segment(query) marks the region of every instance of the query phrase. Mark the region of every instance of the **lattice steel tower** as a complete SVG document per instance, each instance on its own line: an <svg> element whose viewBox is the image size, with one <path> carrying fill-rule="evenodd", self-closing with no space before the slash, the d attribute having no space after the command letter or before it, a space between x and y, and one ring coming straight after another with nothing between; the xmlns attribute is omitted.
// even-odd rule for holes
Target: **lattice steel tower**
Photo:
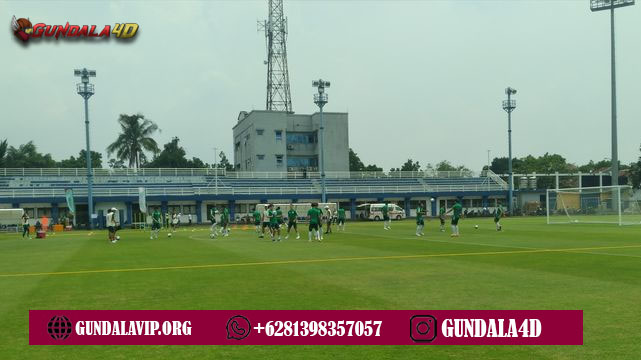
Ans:
<svg viewBox="0 0 641 360"><path fill-rule="evenodd" d="M288 72L286 47L287 27L287 20L284 16L282 0L268 0L269 12L268 20L259 21L259 30L264 30L266 38L267 54L267 83L266 110L293 112L292 107Z"/></svg>

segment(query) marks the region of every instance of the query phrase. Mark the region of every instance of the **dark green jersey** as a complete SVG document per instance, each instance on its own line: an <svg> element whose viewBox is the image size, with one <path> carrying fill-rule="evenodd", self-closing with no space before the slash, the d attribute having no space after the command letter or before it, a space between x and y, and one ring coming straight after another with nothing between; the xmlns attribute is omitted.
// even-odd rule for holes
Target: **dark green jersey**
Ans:
<svg viewBox="0 0 641 360"><path fill-rule="evenodd" d="M339 208L338 211L338 218L344 220L345 218L345 210L343 208Z"/></svg>
<svg viewBox="0 0 641 360"><path fill-rule="evenodd" d="M272 210L269 210L268 212L269 220L270 224L277 224L277 222L276 211Z"/></svg>
<svg viewBox="0 0 641 360"><path fill-rule="evenodd" d="M157 210L152 213L152 219L154 223L160 223L161 221L161 213Z"/></svg>
<svg viewBox="0 0 641 360"><path fill-rule="evenodd" d="M312 208L310 209L309 209L307 214L310 219L310 224L319 224L319 223L321 212L318 208Z"/></svg>
<svg viewBox="0 0 641 360"><path fill-rule="evenodd" d="M444 216L446 212L445 208L443 207L441 207L439 211L439 215L442 216Z"/></svg>
<svg viewBox="0 0 641 360"><path fill-rule="evenodd" d="M224 208L222 214L221 218L223 219L221 220L228 221L229 219L229 210L226 208Z"/></svg>
<svg viewBox="0 0 641 360"><path fill-rule="evenodd" d="M423 221L424 211L424 209L420 207L419 206L416 210L416 218L417 222Z"/></svg>
<svg viewBox="0 0 641 360"><path fill-rule="evenodd" d="M298 216L297 212L293 209L290 209L288 212L288 218L289 222L292 222L297 220L297 216Z"/></svg>
<svg viewBox="0 0 641 360"><path fill-rule="evenodd" d="M381 209L381 210L383 214L383 216L387 216L388 214L388 206L386 203Z"/></svg>
<svg viewBox="0 0 641 360"><path fill-rule="evenodd" d="M494 215L495 219L500 219L502 216L503 212L502 208L498 207L496 210Z"/></svg>
<svg viewBox="0 0 641 360"><path fill-rule="evenodd" d="M215 220L216 209L215 208L211 208L210 211L210 220Z"/></svg>
<svg viewBox="0 0 641 360"><path fill-rule="evenodd" d="M255 221L256 222L260 222L261 220L261 213L257 210L256 209L253 213L253 217Z"/></svg>
<svg viewBox="0 0 641 360"><path fill-rule="evenodd" d="M458 218L460 218L462 211L462 205L458 203L457 203L453 205L452 209L453 213L453 217Z"/></svg>
<svg viewBox="0 0 641 360"><path fill-rule="evenodd" d="M282 221L283 215L282 210L278 209L276 211L276 218L278 221Z"/></svg>

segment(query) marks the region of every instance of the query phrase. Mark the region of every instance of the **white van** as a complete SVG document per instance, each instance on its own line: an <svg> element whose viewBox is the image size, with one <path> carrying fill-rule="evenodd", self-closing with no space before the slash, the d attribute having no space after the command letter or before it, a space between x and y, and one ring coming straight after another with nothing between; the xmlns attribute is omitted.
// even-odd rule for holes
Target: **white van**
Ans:
<svg viewBox="0 0 641 360"><path fill-rule="evenodd" d="M361 219L367 219L376 221L383 220L383 214L381 209L386 204L382 203L377 203L373 204L362 204L357 207L357 216ZM401 207L395 204L388 204L388 216L392 219L400 220L406 218L405 210Z"/></svg>

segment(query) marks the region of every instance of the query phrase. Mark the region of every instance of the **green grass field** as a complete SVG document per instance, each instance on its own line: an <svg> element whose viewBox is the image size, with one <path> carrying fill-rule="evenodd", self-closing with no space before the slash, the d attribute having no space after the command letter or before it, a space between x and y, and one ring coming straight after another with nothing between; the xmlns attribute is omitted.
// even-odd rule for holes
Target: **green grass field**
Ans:
<svg viewBox="0 0 641 360"><path fill-rule="evenodd" d="M641 351L641 240L639 227L621 227L610 225L545 225L545 218L504 219L504 231L496 233L491 219L471 219L461 221L461 238L449 238L449 232L440 233L436 221L426 222L426 237L416 238L413 221L394 222L392 231L383 231L381 223L348 223L346 233L333 233L322 243L308 243L306 238L275 243L257 238L252 230L236 230L227 238L209 239L207 228L182 229L169 239L163 231L159 240L150 240L146 231L121 231L122 241L113 245L107 242L105 232L86 233L82 231L54 235L46 239L24 240L14 234L0 234L0 318L1 324L0 359L40 359L63 358L79 359L208 358L282 359L286 358L327 359L424 358L595 359L638 358ZM111 346L28 346L28 309L584 309L584 346L263 346ZM206 267L188 268L195 265L213 265Z"/></svg>

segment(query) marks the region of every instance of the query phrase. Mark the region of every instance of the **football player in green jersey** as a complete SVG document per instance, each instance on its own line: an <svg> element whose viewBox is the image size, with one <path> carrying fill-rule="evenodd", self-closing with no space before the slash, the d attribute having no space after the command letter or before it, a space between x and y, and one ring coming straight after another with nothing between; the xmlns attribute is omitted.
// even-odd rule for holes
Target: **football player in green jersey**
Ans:
<svg viewBox="0 0 641 360"><path fill-rule="evenodd" d="M157 207L151 215L152 219L152 223L151 230L150 239L157 239L161 227L162 217L160 212L158 208Z"/></svg>
<svg viewBox="0 0 641 360"><path fill-rule="evenodd" d="M293 227L296 234L296 239L300 239L300 235L297 229L297 219L298 215L295 209L293 204L290 204L290 209L288 210L287 217L288 219L287 234L284 239L288 239L290 231Z"/></svg>
<svg viewBox="0 0 641 360"><path fill-rule="evenodd" d="M391 230L391 226L390 222L389 211L388 203L386 200L382 208L381 209L383 216L384 226L384 230Z"/></svg>
<svg viewBox="0 0 641 360"><path fill-rule="evenodd" d="M278 241L281 241L280 233L280 229L278 223L277 210L273 210L273 205L270 204L269 217L269 223L270 227L272 230L272 241L276 241L275 237L277 232L278 236Z"/></svg>
<svg viewBox="0 0 641 360"><path fill-rule="evenodd" d="M440 229L441 233L445 231L445 219L446 211L445 206L441 206L439 210Z"/></svg>
<svg viewBox="0 0 641 360"><path fill-rule="evenodd" d="M321 220L321 212L318 208L318 203L312 203L311 205L312 207L308 210L307 214L309 221L309 226L308 239L311 243L312 239L312 232L314 232L315 237L317 241L321 241L321 237L319 229L319 225Z"/></svg>
<svg viewBox="0 0 641 360"><path fill-rule="evenodd" d="M416 231L416 236L424 236L423 227L424 229L424 220L425 210L419 203L419 205L416 210L416 222L417 226Z"/></svg>
<svg viewBox="0 0 641 360"><path fill-rule="evenodd" d="M458 223L460 219L462 212L462 206L459 199L455 199L455 203L452 207L448 212L452 212L452 216L451 223L452 232L451 236L453 237L457 237L459 236L459 232Z"/></svg>
<svg viewBox="0 0 641 360"><path fill-rule="evenodd" d="M496 230L499 231L503 230L502 229L502 227L500 223L501 218L503 215L503 210L501 206L499 204L494 213L494 221L496 226Z"/></svg>
<svg viewBox="0 0 641 360"><path fill-rule="evenodd" d="M254 207L254 210L252 214L254 220L255 230L257 234L260 234L261 232L260 226L261 224L261 214L257 207Z"/></svg>
<svg viewBox="0 0 641 360"><path fill-rule="evenodd" d="M340 230L345 231L345 209L341 208L337 209L338 215L337 228L340 232Z"/></svg>

